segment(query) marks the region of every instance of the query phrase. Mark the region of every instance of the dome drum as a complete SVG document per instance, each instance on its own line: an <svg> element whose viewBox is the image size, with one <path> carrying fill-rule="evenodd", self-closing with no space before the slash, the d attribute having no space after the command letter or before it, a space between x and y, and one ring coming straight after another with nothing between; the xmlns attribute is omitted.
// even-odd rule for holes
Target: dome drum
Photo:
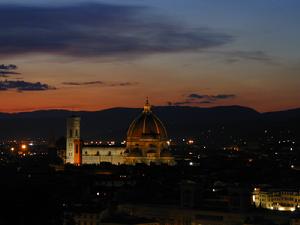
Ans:
<svg viewBox="0 0 300 225"><path fill-rule="evenodd" d="M156 115L152 111L150 106L148 100L147 100L142 113L133 121L129 127L127 134L127 145L126 147L129 152L128 156L133 157L139 157L139 162L147 162L147 164L161 162L161 151L167 149L168 149L168 138L166 128ZM137 149L141 150L137 155ZM172 155L167 154L168 158Z"/></svg>

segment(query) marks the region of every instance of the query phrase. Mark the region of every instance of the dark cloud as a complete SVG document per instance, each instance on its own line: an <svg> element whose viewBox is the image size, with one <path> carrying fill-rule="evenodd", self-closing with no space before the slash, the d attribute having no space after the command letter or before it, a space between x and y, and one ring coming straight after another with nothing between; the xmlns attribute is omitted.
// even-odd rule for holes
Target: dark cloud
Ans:
<svg viewBox="0 0 300 225"><path fill-rule="evenodd" d="M88 82L64 82L61 84L68 85L78 86L87 85L102 84L105 84L101 81L90 81Z"/></svg>
<svg viewBox="0 0 300 225"><path fill-rule="evenodd" d="M1 64L0 66L0 70L16 70L17 68L17 66L13 64L5 65L6 64Z"/></svg>
<svg viewBox="0 0 300 225"><path fill-rule="evenodd" d="M198 99L207 99L209 101L214 101L218 100L227 99L235 98L237 96L233 94L225 94L209 95L205 95L194 93L187 95L187 98L191 100Z"/></svg>
<svg viewBox="0 0 300 225"><path fill-rule="evenodd" d="M185 101L171 102L169 101L167 104L170 106L175 106L188 105L192 103L189 101Z"/></svg>
<svg viewBox="0 0 300 225"><path fill-rule="evenodd" d="M153 15L150 8L135 6L100 4L82 4L74 6L59 6L55 7L45 6L34 6L0 5L0 24L2 32L0 34L0 42L1 48L0 57L6 57L10 55L14 55L30 53L45 53L56 54L74 57L114 57L129 56L134 57L147 54L156 53L165 53L185 51L197 51L219 46L221 46L232 41L233 37L230 35L214 31L207 28L190 29L183 25L179 25L178 21L171 21L161 16Z"/></svg>
<svg viewBox="0 0 300 225"><path fill-rule="evenodd" d="M220 100L231 99L236 97L236 95L232 94L225 94L209 95L205 95L196 93L192 93L187 95L185 100L176 102L167 102L168 105L173 106L181 106L196 105L209 104L218 102Z"/></svg>
<svg viewBox="0 0 300 225"><path fill-rule="evenodd" d="M226 61L228 63L233 63L244 60L251 61L255 61L264 63L268 64L272 64L274 65L279 63L275 61L274 58L265 52L263 51L230 51L228 52L224 52L220 53L223 54L226 58L225 62Z"/></svg>
<svg viewBox="0 0 300 225"><path fill-rule="evenodd" d="M10 77L8 76L13 75L20 74L20 73L13 71L17 69L17 66L13 64L5 65L6 64L1 64L0 67L0 77Z"/></svg>
<svg viewBox="0 0 300 225"><path fill-rule="evenodd" d="M191 98L194 99L192 98L197 99L201 99L206 97L206 95L202 95L194 93L191 94L190 95L189 93L188 98Z"/></svg>
<svg viewBox="0 0 300 225"><path fill-rule="evenodd" d="M195 104L209 104L213 102L211 101L206 100L206 101L195 102L197 103Z"/></svg>
<svg viewBox="0 0 300 225"><path fill-rule="evenodd" d="M107 87L126 86L131 86L139 84L136 82L112 82L96 81L89 81L87 82L63 82L62 84L66 85L77 86L94 85L98 85Z"/></svg>
<svg viewBox="0 0 300 225"><path fill-rule="evenodd" d="M124 86L122 87L127 86L134 86L140 84L137 82L119 82L121 83L115 82L117 83L112 83L107 85L112 87L117 86L122 86L120 87Z"/></svg>
<svg viewBox="0 0 300 225"><path fill-rule="evenodd" d="M23 80L17 81L6 80L4 81L0 81L0 91L16 90L19 91L41 91L52 90L56 88L48 85L38 82L32 83L34 82L30 82L22 81Z"/></svg>
<svg viewBox="0 0 300 225"><path fill-rule="evenodd" d="M220 99L229 99L234 98L237 96L233 94L217 94L219 95L214 95L208 97L212 99L217 99L215 100Z"/></svg>
<svg viewBox="0 0 300 225"><path fill-rule="evenodd" d="M203 101L193 101L187 100L185 101L172 102L168 102L166 103L170 106L181 106L196 105L209 104L213 102L207 100Z"/></svg>

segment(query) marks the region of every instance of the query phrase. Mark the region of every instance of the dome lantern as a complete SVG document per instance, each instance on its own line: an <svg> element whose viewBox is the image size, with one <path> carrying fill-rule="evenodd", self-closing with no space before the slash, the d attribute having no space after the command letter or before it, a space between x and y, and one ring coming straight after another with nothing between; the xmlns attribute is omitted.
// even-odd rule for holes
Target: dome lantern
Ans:
<svg viewBox="0 0 300 225"><path fill-rule="evenodd" d="M151 105L149 103L148 96L146 99L146 102L144 106L144 111L142 112L147 113L151 112Z"/></svg>
<svg viewBox="0 0 300 225"><path fill-rule="evenodd" d="M151 109L148 99L147 98L144 108L143 112L133 121L129 127L127 134L127 141L143 139L143 140L147 139L154 140L167 140L167 134L166 129L163 124L156 115L154 115Z"/></svg>

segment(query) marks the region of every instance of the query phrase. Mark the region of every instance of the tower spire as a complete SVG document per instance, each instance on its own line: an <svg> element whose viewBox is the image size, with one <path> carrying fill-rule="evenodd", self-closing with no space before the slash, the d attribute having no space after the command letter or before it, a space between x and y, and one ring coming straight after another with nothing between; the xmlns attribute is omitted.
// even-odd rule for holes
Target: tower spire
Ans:
<svg viewBox="0 0 300 225"><path fill-rule="evenodd" d="M144 112L146 112L146 113L151 111L151 106L150 106L148 97L146 97L146 101L144 107Z"/></svg>

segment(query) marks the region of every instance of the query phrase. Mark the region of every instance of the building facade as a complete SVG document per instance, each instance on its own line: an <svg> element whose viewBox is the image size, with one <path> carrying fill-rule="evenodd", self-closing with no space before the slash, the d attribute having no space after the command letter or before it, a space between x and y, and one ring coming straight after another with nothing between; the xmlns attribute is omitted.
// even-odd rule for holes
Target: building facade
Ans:
<svg viewBox="0 0 300 225"><path fill-rule="evenodd" d="M174 158L169 151L167 132L163 124L156 115L153 114L150 104L147 99L143 112L133 121L129 127L127 134L126 147L106 146L86 146L81 143L83 143L80 138L80 117L76 116L73 116L67 119L67 130L66 153L66 163L78 165L85 164L99 164L103 162L106 162L118 165L119 164L124 164L135 165L136 163L155 164L163 164L174 165L175 161Z"/></svg>
<svg viewBox="0 0 300 225"><path fill-rule="evenodd" d="M287 190L273 189L269 189L255 188L253 192L252 201L255 206L272 210L287 211L292 211L299 210L300 208L300 191L298 190Z"/></svg>
<svg viewBox="0 0 300 225"><path fill-rule="evenodd" d="M107 162L115 165L124 164L125 160L125 156L126 154L125 152L126 148L122 146L83 146L82 151L82 162L85 164L99 164L102 162Z"/></svg>

